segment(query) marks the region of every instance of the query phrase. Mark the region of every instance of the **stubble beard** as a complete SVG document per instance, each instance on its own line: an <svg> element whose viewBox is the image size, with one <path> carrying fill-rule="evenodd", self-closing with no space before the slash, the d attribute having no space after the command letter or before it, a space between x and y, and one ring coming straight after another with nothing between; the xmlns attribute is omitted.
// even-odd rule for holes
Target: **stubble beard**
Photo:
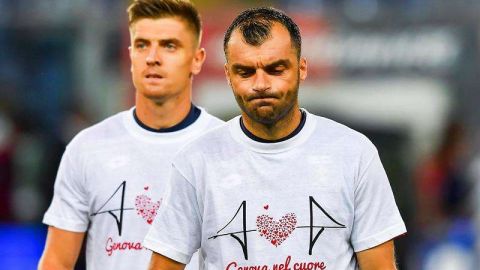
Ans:
<svg viewBox="0 0 480 270"><path fill-rule="evenodd" d="M267 106L258 106L252 107L248 106L248 101L241 96L234 93L235 98L239 106L244 113L253 121L266 126L272 126L274 125L286 116L293 110L295 105L297 104L299 87L299 76L297 76L296 84L295 84L294 88L288 90L285 97L283 101L276 105L271 105L269 109L263 107Z"/></svg>

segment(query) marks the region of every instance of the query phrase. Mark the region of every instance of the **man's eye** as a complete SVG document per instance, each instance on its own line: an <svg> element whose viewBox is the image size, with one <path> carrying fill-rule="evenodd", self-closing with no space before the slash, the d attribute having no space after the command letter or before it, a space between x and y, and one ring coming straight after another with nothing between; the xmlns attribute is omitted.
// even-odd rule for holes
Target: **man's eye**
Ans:
<svg viewBox="0 0 480 270"><path fill-rule="evenodd" d="M170 50L172 50L176 49L176 45L173 43L168 43L165 45L165 49L166 48Z"/></svg>
<svg viewBox="0 0 480 270"><path fill-rule="evenodd" d="M134 46L138 49L142 49L146 47L146 44L144 43L138 43Z"/></svg>
<svg viewBox="0 0 480 270"><path fill-rule="evenodd" d="M272 69L268 71L269 74L274 75L279 75L284 74L282 73L286 70L283 68L274 68L276 69Z"/></svg>
<svg viewBox="0 0 480 270"><path fill-rule="evenodd" d="M254 73L255 72L251 71L240 70L237 72L239 76L243 78L247 78L253 75Z"/></svg>

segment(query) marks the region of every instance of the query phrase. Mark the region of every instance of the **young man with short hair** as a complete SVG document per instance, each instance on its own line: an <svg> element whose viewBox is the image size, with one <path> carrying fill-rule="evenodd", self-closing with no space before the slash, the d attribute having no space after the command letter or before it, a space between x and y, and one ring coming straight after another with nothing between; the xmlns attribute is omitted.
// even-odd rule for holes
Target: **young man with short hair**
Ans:
<svg viewBox="0 0 480 270"><path fill-rule="evenodd" d="M297 96L300 82L307 77L307 62L301 55L301 37L297 25L284 13L272 8L257 8L245 11L236 18L225 34L224 47L227 61L225 71L242 114L221 127L207 133L183 148L174 159L172 172L163 207L144 241L144 246L154 251L149 269L173 270L182 269L194 251L200 248L207 268L232 270L245 269L327 269L344 270L349 269L378 270L395 269L393 238L405 233L406 228L397 208L392 191L375 146L363 135L343 125L300 109Z"/></svg>
<svg viewBox="0 0 480 270"><path fill-rule="evenodd" d="M147 269L151 252L144 248L141 243L162 204L162 195L165 188L173 154L189 141L211 128L221 125L221 121L191 103L192 77L200 72L206 53L200 46L201 26L199 14L191 2L183 0L134 0L128 9L131 44L129 48L132 79L136 92L134 108L117 114L79 133L68 145L62 159L55 184L54 198L43 220L49 227L45 249L39 264L39 269L73 269L86 233L87 269ZM192 269L199 268L193 264Z"/></svg>

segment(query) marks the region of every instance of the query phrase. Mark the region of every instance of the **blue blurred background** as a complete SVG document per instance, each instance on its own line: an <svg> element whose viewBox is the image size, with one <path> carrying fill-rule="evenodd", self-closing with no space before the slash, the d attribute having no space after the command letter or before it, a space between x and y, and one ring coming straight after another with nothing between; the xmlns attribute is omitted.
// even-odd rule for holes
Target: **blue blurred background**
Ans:
<svg viewBox="0 0 480 270"><path fill-rule="evenodd" d="M399 207L410 232L396 241L399 269L424 270L478 270L478 255L477 246L480 193L477 186L480 179L480 45L480 0L317 0L238 1L194 1L204 17L204 45L209 56L201 74L195 78L194 101L226 121L239 112L223 74L222 38L224 30L239 11L246 7L264 5L282 8L300 24L304 42L303 51L309 62L309 77L301 87L300 104L310 111L346 124L366 134L377 146L391 181ZM40 221L51 200L56 171L65 146L78 131L116 112L127 109L133 105L134 90L130 80L128 50L129 41L126 14L127 0L0 0L0 269L35 269L44 244L46 229ZM76 269L85 269L81 258Z"/></svg>

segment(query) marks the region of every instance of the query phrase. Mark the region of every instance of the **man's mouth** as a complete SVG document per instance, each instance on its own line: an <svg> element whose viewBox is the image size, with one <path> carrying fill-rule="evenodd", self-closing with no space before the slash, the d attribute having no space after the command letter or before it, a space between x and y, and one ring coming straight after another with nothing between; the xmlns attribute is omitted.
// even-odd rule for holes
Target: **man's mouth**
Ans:
<svg viewBox="0 0 480 270"><path fill-rule="evenodd" d="M253 96L248 99L248 101L261 100L277 99L278 98L272 95L259 96L261 95L258 96Z"/></svg>
<svg viewBox="0 0 480 270"><path fill-rule="evenodd" d="M163 77L161 75L157 74L147 74L145 77L148 79L152 78L153 79L162 79Z"/></svg>

